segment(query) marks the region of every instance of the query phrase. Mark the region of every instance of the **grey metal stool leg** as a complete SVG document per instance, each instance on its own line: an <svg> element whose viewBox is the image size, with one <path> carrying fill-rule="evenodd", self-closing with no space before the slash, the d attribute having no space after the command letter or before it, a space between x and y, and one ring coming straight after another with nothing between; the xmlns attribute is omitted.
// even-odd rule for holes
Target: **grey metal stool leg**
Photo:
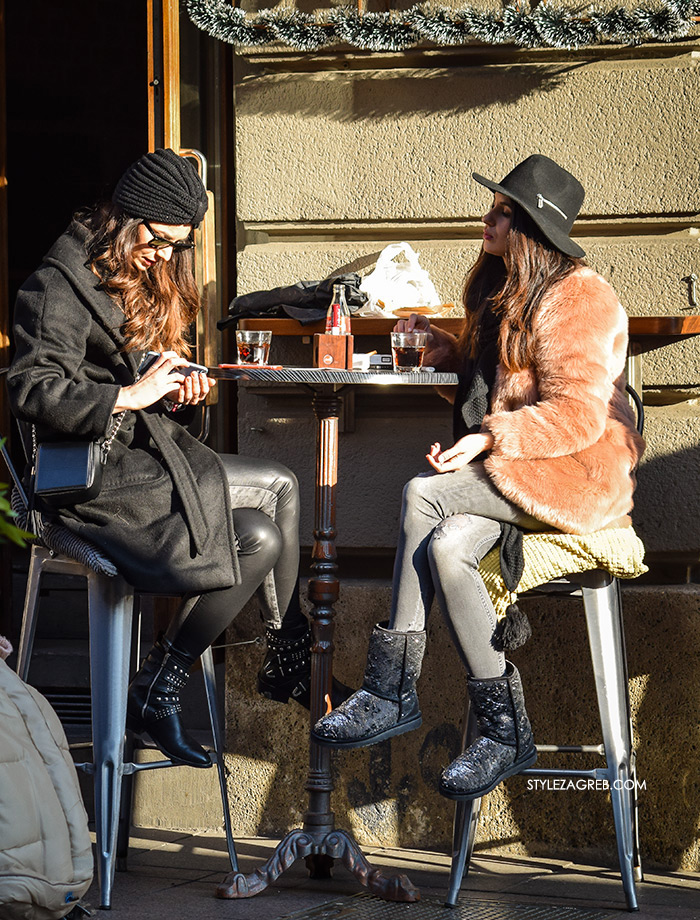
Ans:
<svg viewBox="0 0 700 920"><path fill-rule="evenodd" d="M480 812L482 799L479 798L468 802L456 801L453 834L453 850L448 892L445 902L445 907L456 907L461 884L468 871L473 850Z"/></svg>
<svg viewBox="0 0 700 920"><path fill-rule="evenodd" d="M86 570L81 564L69 559L56 555L46 548L41 546L33 546L31 550L26 593L25 598L17 662L17 674L23 681L27 680L35 636L39 607L39 593L41 577L44 571L60 572L66 574L85 574Z"/></svg>
<svg viewBox="0 0 700 920"><path fill-rule="evenodd" d="M239 870L231 824L224 758L224 747L218 711L218 705L212 648L208 647L202 654L201 661L209 713L222 803L224 826L230 863L233 871L238 872Z"/></svg>
<svg viewBox="0 0 700 920"><path fill-rule="evenodd" d="M473 850L481 806L482 798L469 801L456 801L453 828L453 845L451 867L448 891L445 903L445 907L455 907L462 882L468 871ZM462 749L466 749L476 737L477 731L476 722L471 711L468 696L465 711Z"/></svg>
<svg viewBox="0 0 700 920"><path fill-rule="evenodd" d="M633 860L635 881L640 882L644 880L643 874L639 836L638 798L637 789L636 755L629 697L629 678L627 662L626 642L624 632L624 622L622 618L622 601L620 580L616 578L617 598L617 605L620 617L622 648L622 656L625 672L625 685L627 701L631 758L630 770L633 783L632 796L633 800L631 813L633 830L633 850L634 856Z"/></svg>
<svg viewBox="0 0 700 920"><path fill-rule="evenodd" d="M134 793L134 774L125 773L122 778L121 794L118 830L116 848L116 872L127 872L127 866ZM135 749L133 735L127 731L125 737L124 758L126 763L133 763Z"/></svg>
<svg viewBox="0 0 700 920"><path fill-rule="evenodd" d="M616 581L598 572L600 584L595 587L582 586L583 596L607 766L606 771L610 788L622 882L629 910L638 910L635 882L635 870L640 871L642 866L635 867L635 855L636 849L634 771L627 670L622 615Z"/></svg>
<svg viewBox="0 0 700 920"><path fill-rule="evenodd" d="M133 590L120 576L112 577L102 576L91 572L88 578L90 635L90 648L96 841L96 856L101 908L111 908L111 891L114 874L122 778L124 771L124 750L127 696L133 613Z"/></svg>
<svg viewBox="0 0 700 920"><path fill-rule="evenodd" d="M41 552L37 553L37 547L33 547L30 554L30 558L21 629L17 660L17 674L23 681L27 681L31 656L33 648L38 614L39 586L45 558Z"/></svg>
<svg viewBox="0 0 700 920"><path fill-rule="evenodd" d="M18 675L26 681L33 646L38 612L40 579L45 570L86 577L88 582L93 749L93 762L75 765L93 776L94 788L96 836L96 862L100 895L100 907L107 909L111 907L111 893L117 857L123 778L130 779L135 772L174 766L169 760L137 764L124 762L126 713L134 606L133 588L119 576L112 577L98 574L71 558L60 556L43 547L34 546L31 553L18 657ZM223 737L219 721L212 651L208 649L201 656L219 781L228 852L232 868L237 873L238 865L231 825L223 753ZM122 857L128 844L128 826L122 829ZM126 809L122 823L129 818Z"/></svg>

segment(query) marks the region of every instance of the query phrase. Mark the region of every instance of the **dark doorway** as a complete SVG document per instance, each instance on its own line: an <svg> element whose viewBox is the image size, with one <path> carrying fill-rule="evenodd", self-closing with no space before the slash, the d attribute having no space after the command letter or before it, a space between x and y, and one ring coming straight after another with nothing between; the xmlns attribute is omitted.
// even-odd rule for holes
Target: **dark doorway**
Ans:
<svg viewBox="0 0 700 920"><path fill-rule="evenodd" d="M110 195L114 183L126 166L148 149L147 87L147 4L142 0L120 0L110 3L97 3L93 0L73 0L68 4L58 4L53 0L10 0L5 6L6 145L8 209L8 265L10 311L18 288L39 264L43 255L66 227L74 211ZM28 553L7 545L0 547L0 633L5 632L17 646ZM59 633L70 637L75 607L71 586L56 582L55 607L61 610ZM16 466L23 465L17 437L11 447ZM0 479L8 478L3 468Z"/></svg>
<svg viewBox="0 0 700 920"><path fill-rule="evenodd" d="M121 0L115 3L96 3L92 0L74 0L69 4L58 4L53 0L26 0L6 4L7 147L10 303L22 282L37 266L49 246L65 228L73 211L111 193L112 186L125 167L147 149L147 4L140 0Z"/></svg>

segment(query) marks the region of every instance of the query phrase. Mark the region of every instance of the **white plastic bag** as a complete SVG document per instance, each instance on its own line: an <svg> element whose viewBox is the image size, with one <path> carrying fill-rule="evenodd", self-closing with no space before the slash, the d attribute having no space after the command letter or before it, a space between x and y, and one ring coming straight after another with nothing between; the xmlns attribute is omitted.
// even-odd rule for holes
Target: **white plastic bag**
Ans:
<svg viewBox="0 0 700 920"><path fill-rule="evenodd" d="M360 290L367 294L369 300L356 315L393 317L393 311L400 308L433 307L441 304L441 300L427 271L420 267L418 255L407 242L389 244L382 251L378 259L374 270L361 281Z"/></svg>

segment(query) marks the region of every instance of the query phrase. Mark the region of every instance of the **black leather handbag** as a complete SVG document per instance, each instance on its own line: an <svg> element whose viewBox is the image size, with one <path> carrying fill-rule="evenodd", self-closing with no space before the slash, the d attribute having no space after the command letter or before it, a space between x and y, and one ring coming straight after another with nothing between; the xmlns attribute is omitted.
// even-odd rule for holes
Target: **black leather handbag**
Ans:
<svg viewBox="0 0 700 920"><path fill-rule="evenodd" d="M108 437L104 440L47 442L37 444L36 431L32 425L34 473L33 478L33 494L46 508L58 508L80 504L95 498L101 490L103 469L113 440L125 416L123 411L115 420Z"/></svg>
<svg viewBox="0 0 700 920"><path fill-rule="evenodd" d="M101 444L96 441L76 442L47 442L37 446L35 464L34 495L49 507L61 507L83 503L90 500L98 495L102 484L103 461Z"/></svg>

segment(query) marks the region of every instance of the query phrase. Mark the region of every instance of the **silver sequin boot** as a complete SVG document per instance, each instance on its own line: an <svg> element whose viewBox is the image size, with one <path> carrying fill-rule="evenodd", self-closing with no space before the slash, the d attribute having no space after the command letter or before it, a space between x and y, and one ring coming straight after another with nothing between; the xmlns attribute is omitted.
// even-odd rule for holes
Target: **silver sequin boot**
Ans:
<svg viewBox="0 0 700 920"><path fill-rule="evenodd" d="M481 797L492 790L503 780L534 764L537 757L529 720L526 712L520 675L516 667L507 661L505 676L498 678L480 679L468 678L470 704L475 715L480 736L454 761L442 772L439 789L441 794L451 799L470 800Z"/></svg>
<svg viewBox="0 0 700 920"><path fill-rule="evenodd" d="M312 729L311 736L316 743L339 748L353 748L371 745L419 727L422 721L415 685L420 673L426 639L426 632L401 632L387 629L378 624L370 637L367 665L363 686L336 709L320 719Z"/></svg>

